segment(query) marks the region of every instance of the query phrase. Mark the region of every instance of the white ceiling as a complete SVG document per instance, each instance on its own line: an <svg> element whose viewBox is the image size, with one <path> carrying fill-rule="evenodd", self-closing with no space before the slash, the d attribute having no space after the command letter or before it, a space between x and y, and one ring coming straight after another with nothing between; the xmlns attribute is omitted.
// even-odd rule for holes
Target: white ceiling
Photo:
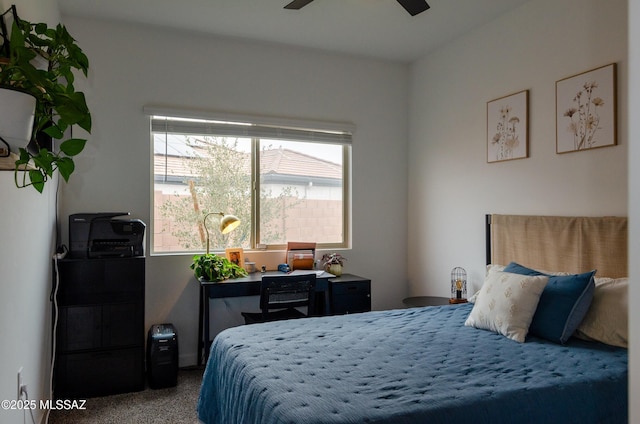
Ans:
<svg viewBox="0 0 640 424"><path fill-rule="evenodd" d="M166 27L262 41L300 46L404 62L410 62L424 56L433 49L476 27L486 24L500 15L523 4L529 0L428 0L430 9L414 17L410 16L396 0L316 0L300 10L286 10L282 8L291 0L57 0L63 15L88 16L104 19L156 25Z"/></svg>

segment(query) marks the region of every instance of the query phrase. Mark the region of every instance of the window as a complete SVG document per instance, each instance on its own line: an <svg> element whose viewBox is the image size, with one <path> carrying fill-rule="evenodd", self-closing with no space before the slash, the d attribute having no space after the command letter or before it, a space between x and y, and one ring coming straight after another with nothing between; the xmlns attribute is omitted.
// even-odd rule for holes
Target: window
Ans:
<svg viewBox="0 0 640 424"><path fill-rule="evenodd" d="M204 251L208 232L211 251L220 251L227 247L258 248L284 248L287 241L316 241L319 247L348 247L349 187L349 173L351 128L340 129L341 124L329 126L286 121L272 122L263 118L228 116L203 119L176 113L170 114L146 108L151 117L151 141L153 145L153 253ZM225 235L218 231L219 216L213 215L207 218L207 227L203 227L203 217L210 211L236 215L242 222L237 229Z"/></svg>

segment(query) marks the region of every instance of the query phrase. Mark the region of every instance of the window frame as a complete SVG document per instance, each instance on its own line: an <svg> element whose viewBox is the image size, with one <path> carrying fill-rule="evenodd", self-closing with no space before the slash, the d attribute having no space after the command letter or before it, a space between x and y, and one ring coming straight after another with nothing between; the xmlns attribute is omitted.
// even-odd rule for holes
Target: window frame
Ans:
<svg viewBox="0 0 640 424"><path fill-rule="evenodd" d="M155 204L154 137L159 131L154 130L154 120L162 117L176 120L187 119L212 121L232 125L242 124L260 127L260 131L282 130L286 131L286 137L257 137L237 134L227 135L210 132L211 136L222 136L250 138L251 152L251 227L249 241L250 247L247 251L277 251L286 249L286 244L265 244L260 242L260 204L259 199L260 187L260 139L277 139L324 144L336 144L342 146L342 241L335 243L318 243L318 249L351 249L351 191L352 181L351 176L352 138L355 128L351 123L301 120L228 113L222 112L189 111L150 106L145 106L144 111L150 121L151 203L151 214L150 249L151 255L176 255L197 253L201 250L158 251L154 250ZM293 139L289 132L301 134L309 133L309 139ZM322 139L322 133L327 133L329 141ZM217 252L222 249L212 249ZM320 140L315 139L319 134Z"/></svg>

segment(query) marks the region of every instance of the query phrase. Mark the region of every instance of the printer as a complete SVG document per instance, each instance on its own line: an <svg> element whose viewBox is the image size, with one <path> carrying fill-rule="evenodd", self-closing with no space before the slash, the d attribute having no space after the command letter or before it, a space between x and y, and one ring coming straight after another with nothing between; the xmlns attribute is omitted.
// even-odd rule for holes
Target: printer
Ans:
<svg viewBox="0 0 640 424"><path fill-rule="evenodd" d="M145 225L140 219L116 219L116 217L129 216L129 212L104 212L100 213L81 213L69 215L69 253L71 258L99 258L144 256L144 241Z"/></svg>

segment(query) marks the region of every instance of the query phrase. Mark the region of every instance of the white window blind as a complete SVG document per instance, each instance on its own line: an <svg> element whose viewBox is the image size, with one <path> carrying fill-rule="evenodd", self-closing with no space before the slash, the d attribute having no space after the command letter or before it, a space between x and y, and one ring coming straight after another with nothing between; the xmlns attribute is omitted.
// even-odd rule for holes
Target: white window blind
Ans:
<svg viewBox="0 0 640 424"><path fill-rule="evenodd" d="M178 110L148 106L144 108L145 113L151 116L151 132L163 132L171 134L213 135L235 137L249 137L273 139L303 141L320 143L351 145L354 125L346 123L299 120L291 119L237 114Z"/></svg>

